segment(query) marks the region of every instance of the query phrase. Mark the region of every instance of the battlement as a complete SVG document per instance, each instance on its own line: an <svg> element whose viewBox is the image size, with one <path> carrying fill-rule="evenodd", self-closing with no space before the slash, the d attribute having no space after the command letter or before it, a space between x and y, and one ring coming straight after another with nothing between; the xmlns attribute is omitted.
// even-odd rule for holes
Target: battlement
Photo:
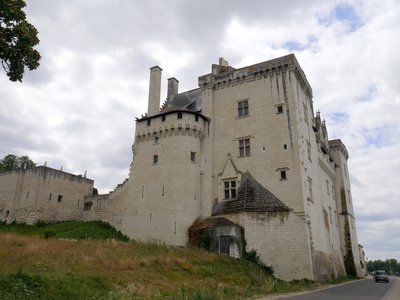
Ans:
<svg viewBox="0 0 400 300"><path fill-rule="evenodd" d="M208 133L207 125L209 121L206 117L199 113L183 110L177 110L173 111L169 111L155 116L146 117L141 119L137 119L136 136L136 142L140 142L152 140L156 143L158 138L163 138L168 136L181 134L184 135L188 135L200 138L204 136L206 129Z"/></svg>
<svg viewBox="0 0 400 300"><path fill-rule="evenodd" d="M198 79L198 84L201 89L219 89L237 85L256 80L262 79L269 76L273 76L283 71L293 71L296 77L309 97L312 98L312 89L294 54L290 54L285 56L263 62L245 67L236 69L228 65L228 63L224 60L220 61L220 65L212 65L212 73L201 76Z"/></svg>

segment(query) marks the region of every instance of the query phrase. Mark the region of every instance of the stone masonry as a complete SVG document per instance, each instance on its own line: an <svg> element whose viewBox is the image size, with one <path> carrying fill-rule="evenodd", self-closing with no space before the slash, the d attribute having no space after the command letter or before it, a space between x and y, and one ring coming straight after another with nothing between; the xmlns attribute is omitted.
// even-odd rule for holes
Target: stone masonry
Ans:
<svg viewBox="0 0 400 300"><path fill-rule="evenodd" d="M0 217L7 221L17 220L31 223L39 219L59 220L63 219L100 220L106 221L136 240L159 242L179 246L187 246L189 242L188 229L192 231L191 241L201 242L192 232L211 233L211 249L237 257L241 255L245 239L248 251L254 248L266 265L272 266L277 276L286 280L306 278L313 279L328 279L348 273L363 277L359 247L357 239L347 163L348 153L344 144L338 139L329 141L325 121L314 111L312 89L294 54L237 69L221 58L218 64L211 65L211 73L199 77L197 89L178 93L179 80L169 77L167 98L160 107L162 69L157 66L151 68L147 115L137 118L133 148L133 157L129 177L113 191L104 195L93 195L93 181L88 179L43 167L0 175Z"/></svg>

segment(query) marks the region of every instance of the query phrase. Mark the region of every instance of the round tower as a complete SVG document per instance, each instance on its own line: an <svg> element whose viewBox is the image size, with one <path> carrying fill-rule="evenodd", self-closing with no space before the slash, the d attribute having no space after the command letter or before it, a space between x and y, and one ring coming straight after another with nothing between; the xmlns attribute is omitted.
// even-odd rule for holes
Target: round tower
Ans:
<svg viewBox="0 0 400 300"><path fill-rule="evenodd" d="M137 120L135 142L133 149L134 153L134 159L131 169L131 190L129 198L128 209L123 219L123 232L127 233L134 238L146 241L152 240L169 244L185 246L187 242L187 229L200 215L201 145L208 119L199 113L183 110L176 110L158 114L154 116L147 116Z"/></svg>

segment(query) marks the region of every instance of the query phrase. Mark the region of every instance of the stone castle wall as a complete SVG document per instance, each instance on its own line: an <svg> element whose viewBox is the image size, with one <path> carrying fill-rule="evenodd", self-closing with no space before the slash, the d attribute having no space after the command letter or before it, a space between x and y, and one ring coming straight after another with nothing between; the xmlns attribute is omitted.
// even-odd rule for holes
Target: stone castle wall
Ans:
<svg viewBox="0 0 400 300"><path fill-rule="evenodd" d="M60 220L79 219L83 208L84 197L93 193L93 180L49 168L44 166L31 169L11 171L0 174L0 215L2 220L9 221L25 222L31 224L39 220Z"/></svg>
<svg viewBox="0 0 400 300"><path fill-rule="evenodd" d="M212 67L212 73L199 77L199 89L190 91L189 98L201 95L201 111L187 108L174 109L174 104L166 105L165 110L157 111L161 73L161 67L152 67L149 100L149 114L137 120L129 178L107 195L93 195L93 180L44 167L0 174L0 220L34 223L38 219L55 220L101 220L109 223L136 240L160 242L184 247L188 241L188 229L196 219L210 217L214 206L225 200L224 182L228 180L240 185L242 173L249 172L258 182L291 210L284 213L236 212L222 216L243 228L248 250L255 249L265 264L272 266L279 277L285 279L325 279L341 275L352 266L358 276L362 276L347 167L347 152L339 140L329 142L325 125L314 113L311 88L295 57L288 56L239 69L231 68L226 61ZM250 153L240 155L239 140L249 140ZM248 114L238 115L238 104L244 101L248 104ZM168 96L173 97L177 92L177 80L173 79Z"/></svg>

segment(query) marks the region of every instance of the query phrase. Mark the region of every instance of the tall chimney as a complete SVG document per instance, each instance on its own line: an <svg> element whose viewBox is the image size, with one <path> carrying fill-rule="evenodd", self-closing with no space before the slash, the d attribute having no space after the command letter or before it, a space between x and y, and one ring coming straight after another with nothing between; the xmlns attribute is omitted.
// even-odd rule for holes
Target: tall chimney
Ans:
<svg viewBox="0 0 400 300"><path fill-rule="evenodd" d="M148 115L154 115L159 113L160 104L161 82L161 74L162 70L159 66L155 66L151 68L150 69L150 78L149 89L148 110Z"/></svg>
<svg viewBox="0 0 400 300"><path fill-rule="evenodd" d="M168 83L167 98L169 100L173 99L178 93L178 89L179 81L174 77L168 79Z"/></svg>

